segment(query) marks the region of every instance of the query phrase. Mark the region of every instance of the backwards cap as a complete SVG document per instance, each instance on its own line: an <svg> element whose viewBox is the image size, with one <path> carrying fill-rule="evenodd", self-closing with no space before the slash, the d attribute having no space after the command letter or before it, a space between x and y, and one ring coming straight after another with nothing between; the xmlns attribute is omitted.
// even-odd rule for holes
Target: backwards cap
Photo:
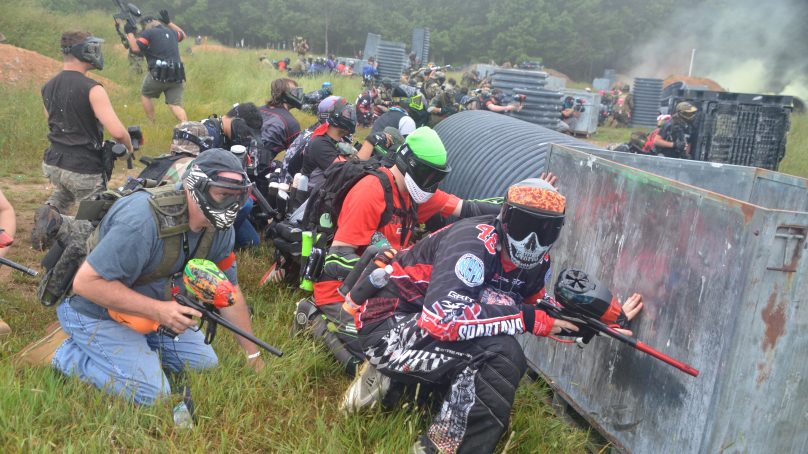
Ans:
<svg viewBox="0 0 808 454"><path fill-rule="evenodd" d="M516 206L529 211L559 214L564 214L566 206L566 199L548 182L544 180L536 178L530 178L521 181L510 186L507 191L506 200L508 204Z"/></svg>
<svg viewBox="0 0 808 454"><path fill-rule="evenodd" d="M221 172L232 172L244 174L244 170L242 162L230 151L219 148L214 148L200 154L192 163L192 166L198 167L200 171L211 177Z"/></svg>

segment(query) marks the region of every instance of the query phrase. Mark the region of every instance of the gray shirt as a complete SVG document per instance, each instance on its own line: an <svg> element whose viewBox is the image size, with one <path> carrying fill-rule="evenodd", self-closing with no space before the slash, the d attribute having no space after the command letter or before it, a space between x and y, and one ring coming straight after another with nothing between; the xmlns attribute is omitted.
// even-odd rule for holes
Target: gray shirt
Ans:
<svg viewBox="0 0 808 454"><path fill-rule="evenodd" d="M164 300L164 291L167 278L139 284L134 284L141 276L151 272L157 268L163 256L164 241L158 237L157 227L148 200L150 195L144 190L122 198L115 203L103 219L99 227L99 241L86 260L100 276L109 281L118 280L128 287L146 296L160 300ZM225 231L216 231L207 258L215 263L224 260L233 250L235 235L232 227ZM96 318L109 318L106 309L93 303L82 296L76 295L69 299L72 308L85 315ZM193 255L203 235L203 231L197 232L190 231L185 234L188 242L189 255ZM188 259L182 248L177 252L178 258L171 273L181 272ZM230 281L237 285L236 262L224 272ZM182 287L181 277L176 284Z"/></svg>

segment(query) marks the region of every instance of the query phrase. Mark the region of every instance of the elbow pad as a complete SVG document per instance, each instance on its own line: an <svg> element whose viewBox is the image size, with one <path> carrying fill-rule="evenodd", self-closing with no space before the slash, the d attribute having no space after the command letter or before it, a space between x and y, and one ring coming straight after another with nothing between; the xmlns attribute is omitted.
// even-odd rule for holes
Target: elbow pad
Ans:
<svg viewBox="0 0 808 454"><path fill-rule="evenodd" d="M501 211L502 203L501 199L489 199L485 201L479 200L464 200L461 209L460 218L466 218L484 215L496 215Z"/></svg>

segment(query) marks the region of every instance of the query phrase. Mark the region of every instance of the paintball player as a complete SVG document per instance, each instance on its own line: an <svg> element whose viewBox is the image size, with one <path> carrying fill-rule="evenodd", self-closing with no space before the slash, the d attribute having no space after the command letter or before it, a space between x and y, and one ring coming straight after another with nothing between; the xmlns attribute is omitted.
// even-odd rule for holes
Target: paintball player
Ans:
<svg viewBox="0 0 808 454"><path fill-rule="evenodd" d="M318 105L318 112L317 121L308 128L300 133L286 151L283 158L279 182L284 183L291 184L294 175L301 171L303 163L303 155L302 151L307 148L311 141L313 132L319 127L324 124L333 111L338 102L344 98L332 95L321 101Z"/></svg>
<svg viewBox="0 0 808 454"><path fill-rule="evenodd" d="M432 123L436 123L459 111L455 102L456 94L455 86L457 81L450 77L438 95L431 99L429 106L427 110L433 117Z"/></svg>
<svg viewBox="0 0 808 454"><path fill-rule="evenodd" d="M103 40L83 31L64 32L61 38L61 49L64 56L63 70L44 85L41 92L48 126L49 147L45 150L42 168L44 174L55 188L43 206L35 212L31 241L33 249L42 250L58 230L62 220L60 214L66 214L74 203L90 198L106 189L102 154L103 132L105 127L116 141L126 146L129 153L133 152L131 140L126 128L115 113L107 93L101 84L86 75L92 69L103 70L104 60L100 47Z"/></svg>
<svg viewBox="0 0 808 454"><path fill-rule="evenodd" d="M613 98L614 102L612 110L612 117L609 126L616 127L629 127L631 120L631 113L633 109L633 96L630 92L630 86L626 84L621 87Z"/></svg>
<svg viewBox="0 0 808 454"><path fill-rule="evenodd" d="M395 163L388 167L378 167L378 173L364 176L348 191L339 214L334 238L326 255L322 274L314 286L313 303L305 298L298 303L297 312L305 314L321 313L340 327L335 339L326 340L336 357L346 359L341 361L349 375L353 374L361 356L361 350L350 334L353 323L345 323L349 318L342 309L343 298L337 290L367 246L374 244L385 244L398 250L408 247L415 241L415 228L437 214L445 218L450 216L469 217L498 212L499 205L478 201L462 200L438 189L440 182L450 171L444 146L436 132L428 127L421 127L411 133L393 157ZM387 223L380 225L386 213L392 213ZM343 346L348 351L347 355L338 349Z"/></svg>
<svg viewBox="0 0 808 454"><path fill-rule="evenodd" d="M285 78L279 78L272 82L270 88L270 98L260 110L263 120L261 128L261 138L263 145L257 158L255 181L258 189L267 197L268 185L267 175L271 170L272 161L282 151L286 150L300 133L300 124L290 113L291 109L301 109L303 101L304 92L293 79Z"/></svg>
<svg viewBox="0 0 808 454"><path fill-rule="evenodd" d="M16 229L16 222L15 211L10 203L4 195L2 191L0 191L0 231L4 231L5 235L11 238L15 237ZM11 327L0 317L0 337L6 336L11 333ZM0 257L4 257L9 252L9 247L0 247ZM0 270L0 280L6 280L8 277L5 270Z"/></svg>
<svg viewBox="0 0 808 454"><path fill-rule="evenodd" d="M525 332L543 336L579 331L574 324L553 318L535 307L535 302L545 297L545 288L551 275L549 249L559 236L565 217L565 200L547 180L526 179L509 187L500 213L461 220L431 235L393 258L391 280L375 296L371 296L354 316L359 340L368 361L345 394L342 405L344 411L353 411L368 407L379 400L385 407L394 404L403 394L404 384L419 384L421 393L437 387L447 387L442 406L426 433L419 436L411 453L492 453L507 428L516 390L526 369L525 355L514 335ZM642 307L641 296L635 293L620 310L622 319L631 320Z"/></svg>
<svg viewBox="0 0 808 454"><path fill-rule="evenodd" d="M234 238L232 224L240 207L249 195L249 181L240 161L228 150L212 149L203 153L193 162L180 185L135 192L117 201L105 216L90 240L90 252L74 278L73 291L57 309L60 326L53 327L46 337L23 350L19 358L25 363L51 365L66 375L75 376L109 393L121 396L138 404L150 405L171 392L172 384L164 371L172 373L216 367L218 360L213 348L204 342L205 333L191 328L198 323L189 317L201 317L200 312L173 301L172 292L178 291L186 263L193 258L206 258L216 263L235 286L235 305L221 309L222 317L251 334L251 324L245 300L237 284L235 257L232 253ZM156 332L143 334L111 318L109 310L154 321L178 334L176 338ZM257 346L238 336L237 341L246 353L248 363L258 372L264 365Z"/></svg>
<svg viewBox="0 0 808 454"><path fill-rule="evenodd" d="M311 139L308 145L303 151L301 174L308 178L308 186L310 194L325 181L324 172L337 160L348 155L352 155L356 153L350 142L345 142L345 138L355 133L357 122L355 107L341 98L336 100L333 108L327 117L326 122L313 131Z"/></svg>
<svg viewBox="0 0 808 454"><path fill-rule="evenodd" d="M508 104L505 98L505 93L500 89L494 89L484 103L484 108L490 111L500 113L518 111L520 111L522 106L519 104Z"/></svg>
<svg viewBox="0 0 808 454"><path fill-rule="evenodd" d="M186 36L185 32L178 26L171 21L168 11L163 8L158 19L150 18L144 19L144 30L139 36L135 36L136 29L134 24L128 23L124 26L130 49L135 53L144 55L147 59L148 69L141 88L141 101L145 112L149 120L154 121L155 117L154 107L152 99L156 99L165 93L165 102L179 122L187 121L187 115L182 106L185 76L185 70L180 57L179 44Z"/></svg>
<svg viewBox="0 0 808 454"><path fill-rule="evenodd" d="M463 73L461 80L461 88L473 89L477 88L479 81L480 83L479 72L471 69Z"/></svg>
<svg viewBox="0 0 808 454"><path fill-rule="evenodd" d="M693 125L698 109L689 102L684 101L677 104L675 108L674 113L663 125L654 139L654 152L658 155L674 158L692 159L692 150L697 131Z"/></svg>

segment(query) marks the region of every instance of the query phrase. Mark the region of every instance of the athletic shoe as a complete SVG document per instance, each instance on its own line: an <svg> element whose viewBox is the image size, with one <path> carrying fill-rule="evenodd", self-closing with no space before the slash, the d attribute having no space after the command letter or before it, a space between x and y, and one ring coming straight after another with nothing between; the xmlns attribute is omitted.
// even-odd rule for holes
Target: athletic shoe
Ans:
<svg viewBox="0 0 808 454"><path fill-rule="evenodd" d="M382 374L373 366L369 362L365 361L361 367L356 377L349 387L344 396L340 408L344 413L352 413L367 408L371 408L383 399L390 387L390 378Z"/></svg>
<svg viewBox="0 0 808 454"><path fill-rule="evenodd" d="M46 365L51 365L53 359L56 351L70 336L63 330L59 322L55 322L47 326L45 337L28 345L17 354L16 361L22 364L31 366Z"/></svg>
<svg viewBox="0 0 808 454"><path fill-rule="evenodd" d="M56 237L62 224L62 217L57 209L49 205L45 204L36 210L34 218L34 227L31 234L31 246L36 250L42 251L48 249L51 245Z"/></svg>

